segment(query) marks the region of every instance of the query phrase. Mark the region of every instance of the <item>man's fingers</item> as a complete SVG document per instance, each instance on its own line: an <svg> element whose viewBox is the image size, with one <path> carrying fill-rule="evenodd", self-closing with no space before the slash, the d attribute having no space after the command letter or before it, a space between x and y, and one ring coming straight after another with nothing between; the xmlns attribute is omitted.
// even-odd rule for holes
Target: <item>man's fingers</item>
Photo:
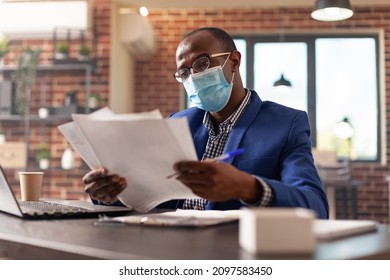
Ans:
<svg viewBox="0 0 390 280"><path fill-rule="evenodd" d="M85 191L90 194L92 198L104 202L112 202L117 200L117 196L127 187L126 179L122 178L115 184L111 183L112 184L96 187L92 187L89 189Z"/></svg>
<svg viewBox="0 0 390 280"><path fill-rule="evenodd" d="M92 182L99 178L101 178L107 176L108 172L108 170L104 168L99 168L101 169L92 170L87 173L82 179L84 184L87 184Z"/></svg>
<svg viewBox="0 0 390 280"><path fill-rule="evenodd" d="M88 194L89 193L103 189L107 187L107 186L114 185L118 183L123 179L124 181L124 178L122 178L117 175L110 175L112 176L107 176L100 178L97 179L89 183L85 183L85 190Z"/></svg>
<svg viewBox="0 0 390 280"><path fill-rule="evenodd" d="M213 168L212 165L216 163L210 162L188 161L182 161L184 162L179 162L175 163L173 167L175 171L185 174L184 173L192 174L191 173L199 173L203 174L206 173Z"/></svg>

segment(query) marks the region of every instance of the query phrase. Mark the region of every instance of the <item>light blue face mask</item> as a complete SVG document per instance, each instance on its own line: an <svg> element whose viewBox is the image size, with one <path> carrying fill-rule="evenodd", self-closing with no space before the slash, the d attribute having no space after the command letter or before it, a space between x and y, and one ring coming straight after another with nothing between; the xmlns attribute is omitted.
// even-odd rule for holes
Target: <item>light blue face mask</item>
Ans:
<svg viewBox="0 0 390 280"><path fill-rule="evenodd" d="M222 66L217 66L208 69L202 72L198 73L191 74L187 81L183 84L184 86L190 101L196 106L201 109L212 112L217 112L223 109L229 101L233 85L234 73L230 85L226 80L226 79L222 70Z"/></svg>

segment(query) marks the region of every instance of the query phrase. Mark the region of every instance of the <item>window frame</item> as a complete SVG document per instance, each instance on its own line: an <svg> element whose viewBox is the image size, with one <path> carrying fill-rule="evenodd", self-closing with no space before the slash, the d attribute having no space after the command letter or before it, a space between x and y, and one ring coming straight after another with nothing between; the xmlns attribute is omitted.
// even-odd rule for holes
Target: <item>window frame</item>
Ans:
<svg viewBox="0 0 390 280"><path fill-rule="evenodd" d="M308 74L307 87L308 91L307 102L307 111L311 127L311 139L313 147L317 147L316 102L316 63L315 59L316 55L315 45L316 39L331 38L339 39L366 38L372 38L375 42L376 69L377 73L376 81L377 111L378 120L377 125L377 154L375 159L367 160L356 159L355 162L379 162L383 157L382 150L385 149L385 143L382 142L382 134L383 136L382 125L383 119L381 103L383 96L381 86L382 68L380 62L380 57L382 57L380 50L382 39L379 32L347 32L329 33L289 33L283 34L283 42L302 42L307 44L307 68ZM234 40L238 39L246 41L246 54L247 60L246 64L247 68L246 71L247 75L246 80L247 82L246 87L254 89L254 47L256 43L276 43L280 42L280 34L276 33L274 34L259 34L235 35L231 36Z"/></svg>

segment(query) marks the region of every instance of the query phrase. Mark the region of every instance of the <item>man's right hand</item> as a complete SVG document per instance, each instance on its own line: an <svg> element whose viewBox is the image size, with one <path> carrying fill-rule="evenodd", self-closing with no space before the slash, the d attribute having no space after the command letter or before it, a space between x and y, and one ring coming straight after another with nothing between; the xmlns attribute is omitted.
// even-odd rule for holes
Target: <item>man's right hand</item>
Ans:
<svg viewBox="0 0 390 280"><path fill-rule="evenodd" d="M126 179L116 174L108 175L108 170L104 168L92 170L85 175L82 180L85 186L85 192L87 193L94 199L104 203L112 203L118 200L118 196L127 186Z"/></svg>

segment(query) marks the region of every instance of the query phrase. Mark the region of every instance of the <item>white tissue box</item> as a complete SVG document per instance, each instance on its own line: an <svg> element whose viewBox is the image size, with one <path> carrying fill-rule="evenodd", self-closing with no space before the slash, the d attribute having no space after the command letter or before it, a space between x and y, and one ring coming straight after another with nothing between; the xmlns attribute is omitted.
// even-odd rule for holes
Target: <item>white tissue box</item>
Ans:
<svg viewBox="0 0 390 280"><path fill-rule="evenodd" d="M241 214L239 222L239 243L242 248L251 253L258 254L306 254L311 253L315 250L316 240L312 229L314 220L316 216L314 212L310 210L301 208L262 208L258 209L244 209Z"/></svg>

